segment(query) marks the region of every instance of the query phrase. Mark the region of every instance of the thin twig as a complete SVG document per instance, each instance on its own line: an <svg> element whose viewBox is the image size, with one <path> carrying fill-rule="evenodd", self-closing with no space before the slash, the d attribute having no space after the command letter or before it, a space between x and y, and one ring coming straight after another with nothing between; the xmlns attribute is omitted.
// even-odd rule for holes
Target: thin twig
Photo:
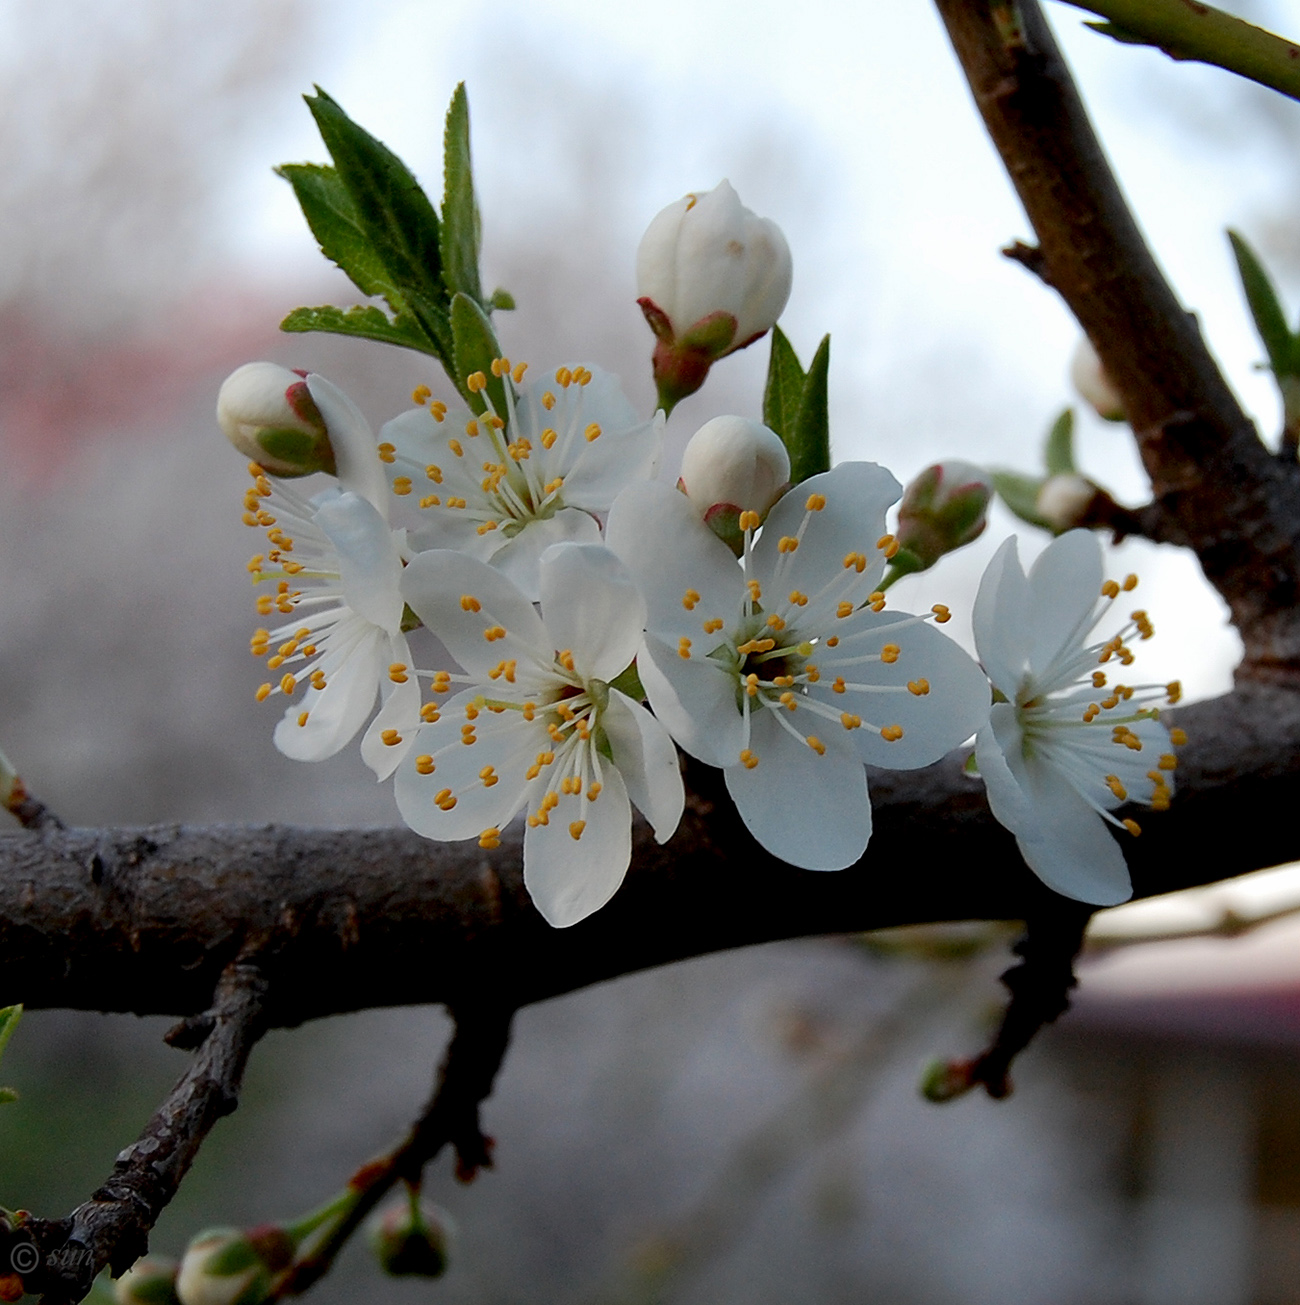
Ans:
<svg viewBox="0 0 1300 1305"><path fill-rule="evenodd" d="M480 1168L491 1167L492 1140L484 1135L479 1124L479 1105L489 1095L508 1046L514 1009L489 1000L463 1005L453 1012L456 1030L445 1054L430 1101L404 1141L391 1151L363 1166L352 1178L349 1186L361 1195L345 1216L305 1258L297 1262L276 1288L276 1297L303 1294L328 1271L344 1244L394 1185L403 1180L418 1188L424 1167L449 1143L456 1151L458 1179L470 1182Z"/></svg>
<svg viewBox="0 0 1300 1305"><path fill-rule="evenodd" d="M237 960L226 968L212 1000L210 1030L185 1073L149 1121L138 1140L118 1155L113 1174L87 1201L60 1221L33 1220L26 1228L44 1255L41 1268L23 1283L29 1292L41 1292L44 1305L62 1305L83 1299L96 1275L106 1266L118 1276L147 1250L148 1234L177 1189L206 1136L217 1121L235 1109L246 1061L262 1030L261 1018L266 984L257 967Z"/></svg>
<svg viewBox="0 0 1300 1305"><path fill-rule="evenodd" d="M24 828L31 830L64 829L64 824L56 815L30 792L22 778L5 755L0 751L0 804L18 819Z"/></svg>
<svg viewBox="0 0 1300 1305"><path fill-rule="evenodd" d="M1217 66L1300 101L1300 45L1196 0L1194 4L1186 0L1064 0L1071 5L1103 17L1108 23L1088 25L1125 43L1154 46L1175 60L1191 60Z"/></svg>

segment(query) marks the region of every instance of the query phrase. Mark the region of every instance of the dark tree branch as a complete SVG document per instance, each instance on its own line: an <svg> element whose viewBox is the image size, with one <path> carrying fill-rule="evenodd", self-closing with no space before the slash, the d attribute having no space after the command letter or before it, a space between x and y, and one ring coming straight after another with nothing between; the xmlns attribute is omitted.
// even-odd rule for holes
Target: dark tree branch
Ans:
<svg viewBox="0 0 1300 1305"><path fill-rule="evenodd" d="M27 1229L43 1252L42 1268L23 1283L29 1292L42 1292L46 1305L82 1300L97 1273L107 1265L115 1276L125 1271L147 1248L149 1231L173 1196L213 1124L236 1108L243 1073L250 1051L262 1031L261 1014L266 982L253 964L237 959L223 970L207 1016L210 1029L185 1073L147 1124L139 1139L118 1156L112 1176L82 1205L63 1221L34 1220Z"/></svg>
<svg viewBox="0 0 1300 1305"><path fill-rule="evenodd" d="M1118 187L1036 0L994 6L987 0L935 0L980 111L1034 229L1040 250L1033 269L1061 294L1091 340L1124 402L1157 503L1176 525L1156 537L1179 537L1196 551L1206 576L1228 602L1247 649L1239 677L1294 681L1300 665L1300 470L1269 455L1214 364L1193 317L1182 308L1156 265Z"/></svg>

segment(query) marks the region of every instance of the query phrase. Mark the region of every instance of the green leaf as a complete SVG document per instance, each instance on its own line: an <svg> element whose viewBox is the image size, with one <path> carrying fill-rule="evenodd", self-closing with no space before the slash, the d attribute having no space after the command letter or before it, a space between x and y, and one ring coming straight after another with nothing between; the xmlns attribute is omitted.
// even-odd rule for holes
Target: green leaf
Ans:
<svg viewBox="0 0 1300 1305"><path fill-rule="evenodd" d="M469 108L463 81L457 86L447 112L444 136L444 174L445 184L440 241L443 280L449 294L464 293L478 303L482 303L479 267L481 240L481 220L474 192L470 145Z"/></svg>
<svg viewBox="0 0 1300 1305"><path fill-rule="evenodd" d="M482 413L487 406L482 393L470 392L465 379L474 372L482 372L487 379L487 392L497 413L504 417L507 412L503 380L492 375L491 362L502 354L490 321L485 313L474 300L464 293L456 293L451 302L451 325L454 344L453 354L455 371L453 379L473 410Z"/></svg>
<svg viewBox="0 0 1300 1305"><path fill-rule="evenodd" d="M487 305L492 309L503 311L513 311L516 307L515 299L509 292L499 287L493 291Z"/></svg>
<svg viewBox="0 0 1300 1305"><path fill-rule="evenodd" d="M427 319L430 309L446 311L446 293L441 277L440 224L435 210L412 173L394 153L349 118L329 95L317 87L317 95L304 97L332 157L338 177L352 203L358 225L386 269L391 283L400 291L428 334L443 344L437 321Z"/></svg>
<svg viewBox="0 0 1300 1305"><path fill-rule="evenodd" d="M409 348L441 358L440 348L428 336L413 316L403 314L392 320L377 306L357 306L345 310L332 306L301 307L294 310L280 323L280 330L292 333L323 332L368 339Z"/></svg>
<svg viewBox="0 0 1300 1305"><path fill-rule="evenodd" d="M20 1004L0 1008L0 1054L2 1054L9 1040L12 1036L23 1013L23 1008ZM18 1094L11 1088L0 1088L0 1104L8 1104L18 1099Z"/></svg>
<svg viewBox="0 0 1300 1305"><path fill-rule="evenodd" d="M1257 331L1268 355L1270 366L1278 377L1295 372L1293 353L1296 347L1295 339L1287 326L1285 316L1269 276L1255 253L1239 233L1229 229L1228 235L1235 256L1242 285Z"/></svg>
<svg viewBox="0 0 1300 1305"><path fill-rule="evenodd" d="M1059 415L1048 432L1044 448L1044 458L1045 468L1048 476L1074 473L1076 469L1073 454L1074 413L1072 408L1067 407Z"/></svg>
<svg viewBox="0 0 1300 1305"><path fill-rule="evenodd" d="M828 395L827 391L830 348L830 336L826 335L822 340L811 362L802 387L797 419L791 432L785 439L791 460L791 484L796 485L812 476L830 470Z"/></svg>
<svg viewBox="0 0 1300 1305"><path fill-rule="evenodd" d="M285 164L276 169L277 174L290 183L310 228L323 254L341 268L365 296L385 296L396 313L405 306L384 264L358 220L355 208L336 170L326 165L306 164Z"/></svg>
<svg viewBox="0 0 1300 1305"><path fill-rule="evenodd" d="M787 443L795 428L806 375L789 340L778 326L773 326L770 357L763 401L763 422Z"/></svg>
<svg viewBox="0 0 1300 1305"><path fill-rule="evenodd" d="M1039 478L1012 472L995 470L990 473L994 488L1014 515L1030 524L1046 530L1051 529L1045 520L1036 513L1037 497L1043 481Z"/></svg>

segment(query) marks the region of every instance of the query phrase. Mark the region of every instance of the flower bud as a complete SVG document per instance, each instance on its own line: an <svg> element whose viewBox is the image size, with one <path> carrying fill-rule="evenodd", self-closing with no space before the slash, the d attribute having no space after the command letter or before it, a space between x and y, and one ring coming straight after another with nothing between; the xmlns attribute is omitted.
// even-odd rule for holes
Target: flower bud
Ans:
<svg viewBox="0 0 1300 1305"><path fill-rule="evenodd" d="M662 406L669 411L676 402L699 389L714 361L757 340L775 324L789 297L793 267L788 244L777 225L748 211L726 179L710 192L688 195L661 211L648 226L637 252L638 302L657 339L652 363Z"/></svg>
<svg viewBox="0 0 1300 1305"><path fill-rule="evenodd" d="M325 422L309 390L304 372L293 371L267 361L243 364L224 381L217 400L217 421L234 447L272 474L287 478L323 471L335 473L335 459Z"/></svg>
<svg viewBox="0 0 1300 1305"><path fill-rule="evenodd" d="M1112 421L1126 420L1122 402L1089 339L1085 336L1079 340L1070 365L1070 379L1079 395L1093 407L1102 418Z"/></svg>
<svg viewBox="0 0 1300 1305"><path fill-rule="evenodd" d="M908 484L901 499L896 537L901 548L894 559L895 567L905 572L928 569L942 556L971 542L983 532L987 523L987 510L993 491L990 477L980 468L964 461L950 460L927 468Z"/></svg>
<svg viewBox="0 0 1300 1305"><path fill-rule="evenodd" d="M385 1272L395 1276L440 1277L446 1270L454 1225L447 1212L432 1204L403 1199L370 1219L367 1229L369 1243Z"/></svg>
<svg viewBox="0 0 1300 1305"><path fill-rule="evenodd" d="M790 465L788 452L778 434L759 422L736 416L721 416L710 420L696 432L685 448L678 488L684 492L713 530L733 548L744 539L738 518L746 510L763 518L789 485Z"/></svg>
<svg viewBox="0 0 1300 1305"><path fill-rule="evenodd" d="M180 1305L176 1290L177 1262L171 1259L147 1254L140 1259L114 1283L113 1296L117 1305Z"/></svg>
<svg viewBox="0 0 1300 1305"><path fill-rule="evenodd" d="M1054 531L1059 534L1085 524L1089 510L1100 490L1095 483L1076 473L1061 473L1048 478L1040 488L1035 505L1036 514Z"/></svg>
<svg viewBox="0 0 1300 1305"><path fill-rule="evenodd" d="M177 1273L176 1293L183 1305L259 1305L268 1298L274 1274L288 1267L294 1256L294 1242L283 1230L272 1225L265 1225L242 1232L234 1229L214 1229L200 1234L188 1246Z"/></svg>

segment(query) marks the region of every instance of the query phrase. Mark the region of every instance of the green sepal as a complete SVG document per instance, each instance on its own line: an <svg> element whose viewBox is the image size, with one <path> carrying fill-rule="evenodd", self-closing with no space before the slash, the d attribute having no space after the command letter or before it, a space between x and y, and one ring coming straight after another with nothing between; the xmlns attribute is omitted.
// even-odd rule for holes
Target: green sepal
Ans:
<svg viewBox="0 0 1300 1305"><path fill-rule="evenodd" d="M317 95L304 97L330 152L339 179L351 200L359 227L394 284L426 332L438 342L445 362L451 341L445 334L446 291L441 277L440 224L436 211L410 170L392 151L354 122L327 93L317 86Z"/></svg>
<svg viewBox="0 0 1300 1305"><path fill-rule="evenodd" d="M498 415L505 419L507 411L503 380L492 374L491 363L502 354L491 323L481 307L468 295L458 292L452 297L450 315L453 343L454 381L473 411L480 413L486 411L487 404L482 393L470 392L465 379L474 372L482 372L487 379L487 392Z"/></svg>
<svg viewBox="0 0 1300 1305"><path fill-rule="evenodd" d="M798 416L799 406L805 380L805 373L790 342L778 325L772 328L769 364L763 400L763 422L786 442L793 432Z"/></svg>
<svg viewBox="0 0 1300 1305"><path fill-rule="evenodd" d="M978 777L980 773L976 754L973 750L968 756L963 766L963 771L966 775Z"/></svg>
<svg viewBox="0 0 1300 1305"><path fill-rule="evenodd" d="M312 233L323 255L335 263L365 296L384 296L395 312L401 312L405 305L385 265L360 225L354 205L336 169L327 165L307 164L285 164L275 169L277 174L290 183Z"/></svg>
<svg viewBox="0 0 1300 1305"><path fill-rule="evenodd" d="M1044 448L1044 465L1048 476L1076 473L1073 450L1074 413L1072 408L1066 407L1055 420L1047 435Z"/></svg>
<svg viewBox="0 0 1300 1305"><path fill-rule="evenodd" d="M516 302L512 294L499 286L493 292L488 301L488 307L493 310L502 311L513 311L516 307Z"/></svg>
<svg viewBox="0 0 1300 1305"><path fill-rule="evenodd" d="M622 693L637 703L645 701L647 695L641 682L635 661L609 683L609 687Z"/></svg>
<svg viewBox="0 0 1300 1305"><path fill-rule="evenodd" d="M474 191L471 160L469 115L467 98L463 81L456 88L446 115L444 137L444 195L440 236L441 272L448 294L464 293L478 303L482 303L479 269L481 242L481 219Z"/></svg>
<svg viewBox="0 0 1300 1305"><path fill-rule="evenodd" d="M1240 234L1230 229L1227 233L1232 246L1242 286L1258 335L1266 350L1271 368L1278 377L1300 371L1296 355L1298 350L1297 337L1293 336L1286 323L1286 319L1272 282L1258 257Z"/></svg>
<svg viewBox="0 0 1300 1305"><path fill-rule="evenodd" d="M995 490L1013 514L1025 522L1045 530L1053 529L1036 511L1038 494L1043 483L1042 479L1012 472L993 470L990 474Z"/></svg>
<svg viewBox="0 0 1300 1305"><path fill-rule="evenodd" d="M408 348L441 358L441 350L412 316L404 314L391 319L377 306L356 306L345 310L329 305L320 307L300 307L288 314L279 325L282 331L293 333L322 332L367 339Z"/></svg>
<svg viewBox="0 0 1300 1305"><path fill-rule="evenodd" d="M791 484L796 485L807 479L830 469L828 393L828 377L830 350L830 335L825 335L822 340L809 366L801 393L798 417L790 437L784 437L791 460Z"/></svg>

